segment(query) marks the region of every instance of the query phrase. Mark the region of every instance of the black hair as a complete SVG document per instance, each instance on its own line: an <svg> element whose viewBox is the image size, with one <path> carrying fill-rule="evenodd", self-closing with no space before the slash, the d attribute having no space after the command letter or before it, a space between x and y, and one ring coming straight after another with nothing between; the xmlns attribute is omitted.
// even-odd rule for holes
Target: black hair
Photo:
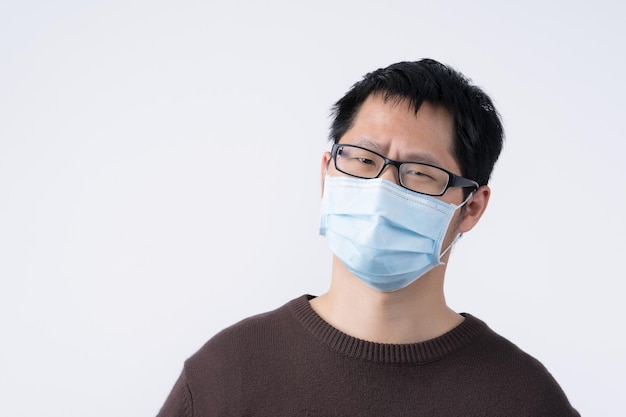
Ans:
<svg viewBox="0 0 626 417"><path fill-rule="evenodd" d="M381 94L384 100L406 101L416 113L424 101L445 107L453 119L454 133L452 153L461 168L461 175L477 182L481 185L487 184L503 146L504 134L500 117L488 95L459 72L430 58L414 62L399 62L366 74L361 81L354 84L351 88L332 108L334 118L331 126L330 139L336 144L351 127L362 104L371 94Z"/></svg>

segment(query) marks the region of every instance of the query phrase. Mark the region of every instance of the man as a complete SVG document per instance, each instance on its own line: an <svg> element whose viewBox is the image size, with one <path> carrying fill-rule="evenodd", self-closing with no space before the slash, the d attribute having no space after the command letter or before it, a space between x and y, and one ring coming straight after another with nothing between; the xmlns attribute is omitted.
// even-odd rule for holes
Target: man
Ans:
<svg viewBox="0 0 626 417"><path fill-rule="evenodd" d="M487 183L503 144L501 121L489 97L455 70L427 58L417 62L401 62L368 74L336 103L331 132L332 150L322 156L323 198L320 230L334 255L330 291L318 297L302 296L274 311L247 319L217 334L187 362L159 417L206 416L530 416L578 416L558 384L541 364L469 314L458 314L447 307L442 286L451 248L460 235L473 229L484 213L491 193Z"/></svg>

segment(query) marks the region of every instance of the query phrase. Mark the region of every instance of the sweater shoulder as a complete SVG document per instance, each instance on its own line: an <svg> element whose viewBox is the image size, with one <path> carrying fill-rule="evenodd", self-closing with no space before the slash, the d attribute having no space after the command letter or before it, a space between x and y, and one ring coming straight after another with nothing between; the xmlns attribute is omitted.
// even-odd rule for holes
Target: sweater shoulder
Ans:
<svg viewBox="0 0 626 417"><path fill-rule="evenodd" d="M487 327L481 339L477 341L477 348L484 352L481 358L498 366L517 367L538 372L542 374L546 373L547 371L543 364L533 356L525 351L516 344L507 338L494 331L491 328Z"/></svg>
<svg viewBox="0 0 626 417"><path fill-rule="evenodd" d="M505 337L487 327L485 331L475 344L469 348L471 354L466 357L472 362L469 366L476 377L476 382L488 384L498 388L509 401L518 403L519 407L526 408L530 416L535 411L538 415L571 416L579 415L571 406L563 390L548 369L536 358ZM541 414L549 410L551 414Z"/></svg>
<svg viewBox="0 0 626 417"><path fill-rule="evenodd" d="M288 308L290 302L278 308L248 317L223 329L208 340L198 351L188 358L185 364L187 369L194 369L205 364L214 364L229 358L247 356L254 352L262 351L264 346L271 346L276 343L276 338L283 332L285 328L290 326L292 321Z"/></svg>

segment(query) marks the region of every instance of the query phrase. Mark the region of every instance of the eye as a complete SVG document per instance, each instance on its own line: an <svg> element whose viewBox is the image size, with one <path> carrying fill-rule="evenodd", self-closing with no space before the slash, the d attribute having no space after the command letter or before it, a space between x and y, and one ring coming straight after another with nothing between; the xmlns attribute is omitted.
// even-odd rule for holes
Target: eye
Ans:
<svg viewBox="0 0 626 417"><path fill-rule="evenodd" d="M432 176L422 170L412 169L410 170L405 171L405 175L425 180L435 180Z"/></svg>
<svg viewBox="0 0 626 417"><path fill-rule="evenodd" d="M355 158L359 161L364 164L369 165L375 165L375 162L372 160L367 158L359 157L360 158Z"/></svg>

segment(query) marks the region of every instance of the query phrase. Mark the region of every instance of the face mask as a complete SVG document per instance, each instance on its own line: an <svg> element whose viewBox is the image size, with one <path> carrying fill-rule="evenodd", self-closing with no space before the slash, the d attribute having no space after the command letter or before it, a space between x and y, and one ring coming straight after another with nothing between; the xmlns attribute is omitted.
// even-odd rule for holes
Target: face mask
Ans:
<svg viewBox="0 0 626 417"><path fill-rule="evenodd" d="M326 176L322 202L320 234L325 236L330 249L341 261L349 271L370 287L385 292L395 291L407 286L441 263L440 259L450 248L452 244L441 253L441 248L450 222L456 210L466 203L467 199L460 205L450 204L429 196L412 192L384 179L366 179Z"/></svg>

